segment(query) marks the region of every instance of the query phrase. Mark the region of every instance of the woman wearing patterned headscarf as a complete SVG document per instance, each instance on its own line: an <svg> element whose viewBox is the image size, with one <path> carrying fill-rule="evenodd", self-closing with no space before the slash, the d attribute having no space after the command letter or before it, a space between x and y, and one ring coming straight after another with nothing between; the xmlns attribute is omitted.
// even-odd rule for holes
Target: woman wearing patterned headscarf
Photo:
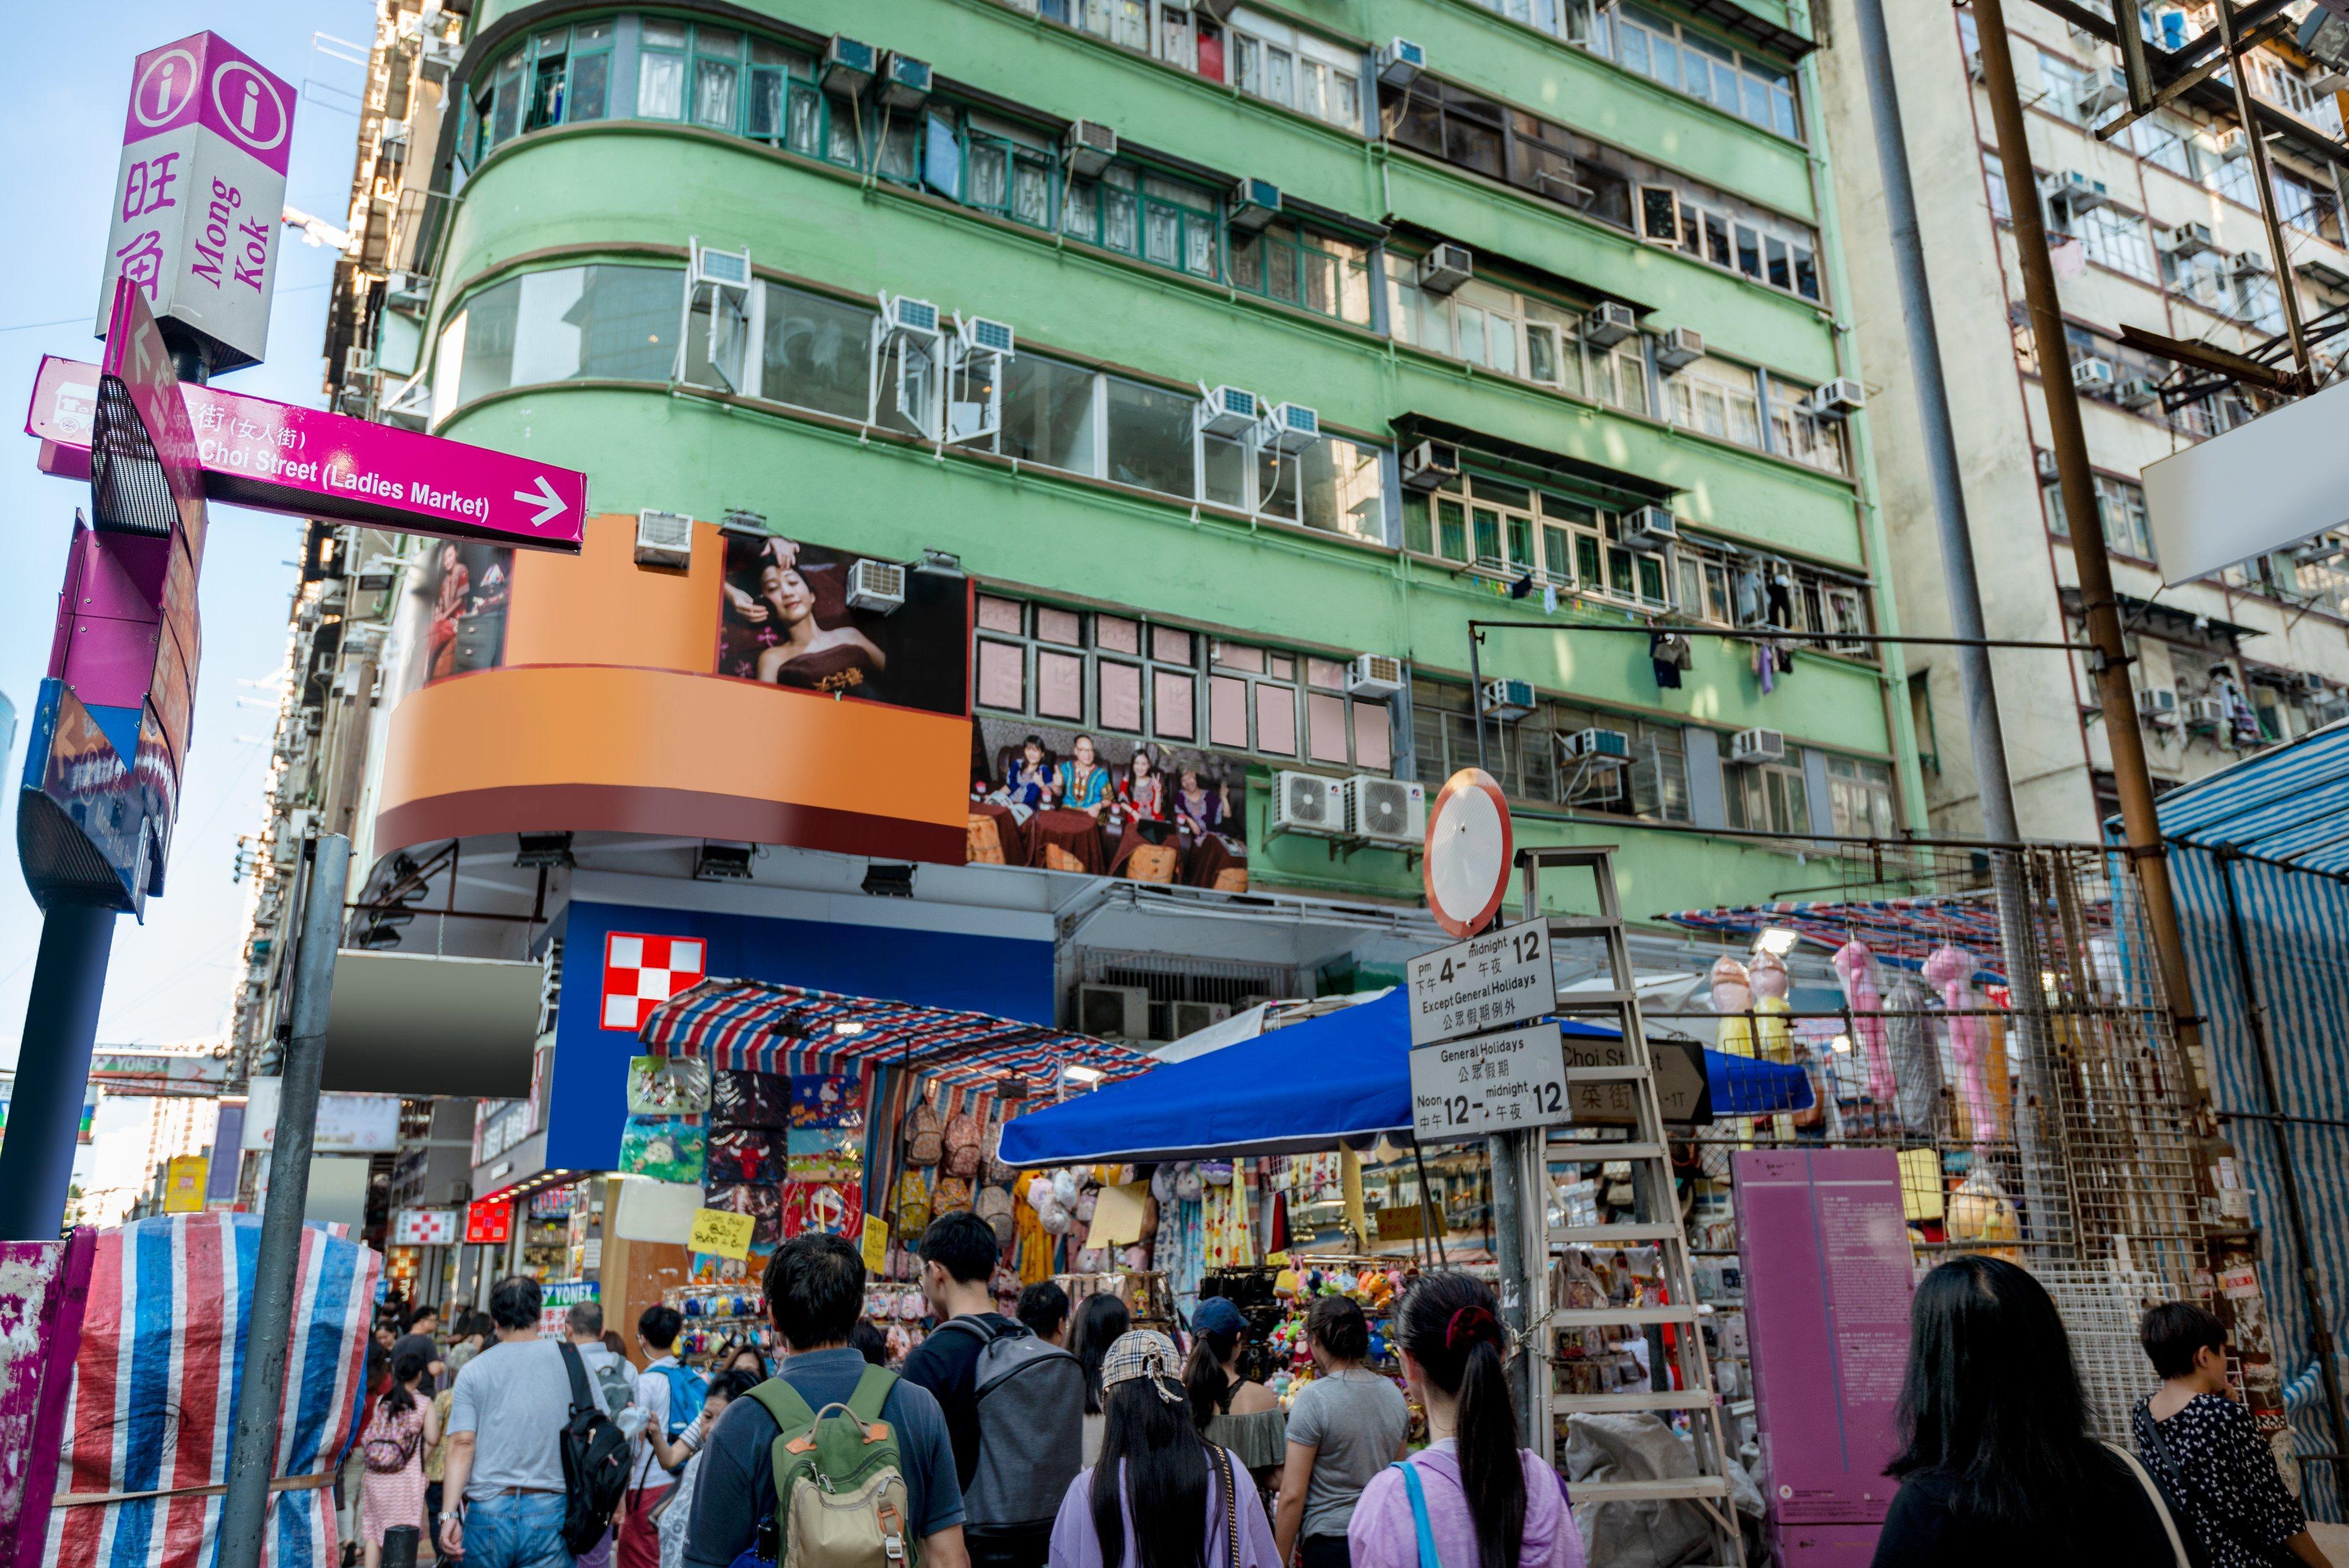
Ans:
<svg viewBox="0 0 2349 1568"><path fill-rule="evenodd" d="M1099 1462L1078 1474L1054 1521L1049 1561L1051 1568L1279 1568L1270 1524L1237 1455L1203 1440L1192 1419L1178 1353L1164 1334L1146 1330L1126 1333L1112 1345L1100 1370L1105 1426Z"/></svg>

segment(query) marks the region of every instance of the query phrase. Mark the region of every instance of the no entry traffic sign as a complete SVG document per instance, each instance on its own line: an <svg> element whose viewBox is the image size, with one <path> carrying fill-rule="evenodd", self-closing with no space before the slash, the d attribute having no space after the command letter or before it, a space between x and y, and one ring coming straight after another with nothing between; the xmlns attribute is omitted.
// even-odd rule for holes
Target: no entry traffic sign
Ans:
<svg viewBox="0 0 2349 1568"><path fill-rule="evenodd" d="M586 476L578 471L411 431L203 386L184 385L183 393L209 499L396 531L576 553L581 545L587 504ZM60 477L86 477L98 383L98 367L51 356L39 368L25 430L43 441L41 468Z"/></svg>

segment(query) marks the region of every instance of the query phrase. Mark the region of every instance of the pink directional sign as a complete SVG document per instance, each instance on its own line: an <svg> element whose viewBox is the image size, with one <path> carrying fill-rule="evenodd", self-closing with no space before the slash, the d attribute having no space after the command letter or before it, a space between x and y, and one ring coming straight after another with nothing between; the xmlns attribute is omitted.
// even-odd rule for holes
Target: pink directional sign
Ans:
<svg viewBox="0 0 2349 1568"><path fill-rule="evenodd" d="M398 531L575 553L581 546L587 500L585 475L576 471L406 430L202 386L182 387L208 497L222 502ZM40 366L25 430L43 441L43 471L66 477L86 476L99 372L98 367L50 356Z"/></svg>

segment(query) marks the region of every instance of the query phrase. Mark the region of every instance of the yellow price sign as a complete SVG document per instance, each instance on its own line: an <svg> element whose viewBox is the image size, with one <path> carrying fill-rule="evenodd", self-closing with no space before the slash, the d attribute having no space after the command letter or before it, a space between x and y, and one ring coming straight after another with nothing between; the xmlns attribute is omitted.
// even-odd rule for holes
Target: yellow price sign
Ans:
<svg viewBox="0 0 2349 1568"><path fill-rule="evenodd" d="M690 1251L740 1261L747 1258L756 1224L752 1215L705 1208L696 1210L687 1245Z"/></svg>
<svg viewBox="0 0 2349 1568"><path fill-rule="evenodd" d="M204 1193L208 1179L209 1161L205 1157L173 1157L168 1163L163 1212L170 1214L202 1212L205 1207Z"/></svg>
<svg viewBox="0 0 2349 1568"><path fill-rule="evenodd" d="M863 1220L862 1239L862 1260L866 1270L872 1273L881 1272L885 1267L889 1229L885 1220L868 1215Z"/></svg>

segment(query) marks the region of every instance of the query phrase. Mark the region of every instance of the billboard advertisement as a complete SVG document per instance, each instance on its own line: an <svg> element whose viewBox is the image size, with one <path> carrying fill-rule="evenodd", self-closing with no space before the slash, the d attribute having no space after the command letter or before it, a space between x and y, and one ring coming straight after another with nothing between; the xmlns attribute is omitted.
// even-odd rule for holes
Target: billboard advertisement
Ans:
<svg viewBox="0 0 2349 1568"><path fill-rule="evenodd" d="M967 712L968 582L957 573L924 571L776 535L728 535L714 670L724 676L957 716ZM851 607L852 582L861 565L901 587L903 602L888 609Z"/></svg>
<svg viewBox="0 0 2349 1568"><path fill-rule="evenodd" d="M512 548L474 541L430 540L424 587L433 607L428 639L427 681L496 668L502 662L512 566Z"/></svg>
<svg viewBox="0 0 2349 1568"><path fill-rule="evenodd" d="M977 863L1008 864L1238 891L1247 889L1247 761L1213 751L989 715L977 723L968 859Z"/></svg>

